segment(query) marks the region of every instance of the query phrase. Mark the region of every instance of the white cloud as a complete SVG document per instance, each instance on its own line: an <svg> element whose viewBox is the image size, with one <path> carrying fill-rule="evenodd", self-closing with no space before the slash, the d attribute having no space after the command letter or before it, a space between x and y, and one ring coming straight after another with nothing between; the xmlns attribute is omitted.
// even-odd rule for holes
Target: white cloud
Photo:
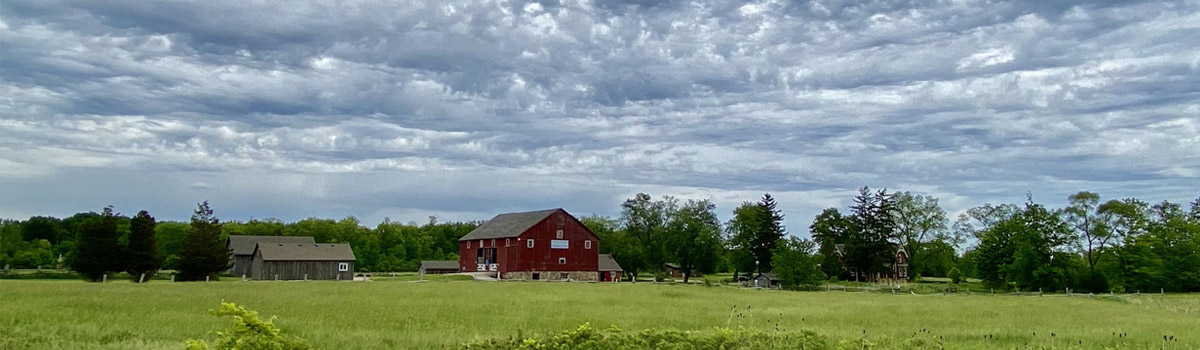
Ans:
<svg viewBox="0 0 1200 350"><path fill-rule="evenodd" d="M1200 169L1200 99L1200 45L1193 38L1200 16L1196 3L1179 1L1060 7L1013 2L962 1L936 4L881 2L728 2L500 2L462 1L442 2L356 3L339 6L311 3L284 8L252 3L171 2L48 3L6 0L0 30L0 160L0 213L68 214L94 208L102 196L174 210L162 217L182 219L198 196L223 199L234 218L362 215L364 219L426 220L422 211L452 218L485 218L498 211L559 207L614 215L621 200L638 191L715 199L725 216L736 204L772 191L789 214L789 226L801 231L821 207L844 206L857 187L867 185L937 194L951 211L983 203L1020 201L1026 190L1055 205L1070 192L1085 189L1157 199L1185 200ZM79 189L48 201L36 190L66 183ZM293 203L298 196L323 203L310 209ZM100 185L131 191L105 191Z"/></svg>

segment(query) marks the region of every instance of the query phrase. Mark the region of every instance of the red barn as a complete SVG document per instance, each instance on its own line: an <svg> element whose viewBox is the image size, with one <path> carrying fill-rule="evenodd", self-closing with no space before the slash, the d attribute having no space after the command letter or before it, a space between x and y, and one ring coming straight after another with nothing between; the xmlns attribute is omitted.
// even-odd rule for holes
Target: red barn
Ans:
<svg viewBox="0 0 1200 350"><path fill-rule="evenodd" d="M503 279L599 281L600 276L598 262L598 237L572 215L560 208L556 209L528 212L500 214L459 239L459 272L498 272Z"/></svg>

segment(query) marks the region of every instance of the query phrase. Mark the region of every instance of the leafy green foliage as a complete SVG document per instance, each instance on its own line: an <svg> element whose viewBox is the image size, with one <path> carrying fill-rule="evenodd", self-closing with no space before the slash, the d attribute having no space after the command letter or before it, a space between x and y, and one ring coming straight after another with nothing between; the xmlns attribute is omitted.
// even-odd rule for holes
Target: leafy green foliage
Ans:
<svg viewBox="0 0 1200 350"><path fill-rule="evenodd" d="M684 276L684 283L688 282L694 271L710 272L714 270L717 259L717 255L721 248L720 223L715 211L715 205L707 200L690 200L671 215L665 239L673 258L677 262Z"/></svg>
<svg viewBox="0 0 1200 350"><path fill-rule="evenodd" d="M233 324L225 330L217 332L217 339L214 346L210 347L208 343L202 340L188 340L186 349L191 350L304 350L312 349L307 343L300 339L283 335L280 329L274 325L274 316L269 320L264 321L260 319L257 312L248 310L233 303L222 302L219 309L209 310L213 316L232 316L234 320Z"/></svg>
<svg viewBox="0 0 1200 350"><path fill-rule="evenodd" d="M87 220L80 226L79 239L76 247L75 258L71 268L85 276L89 281L101 281L105 273L123 270L122 262L123 250L119 243L119 238L117 228L117 215L113 212L112 207L106 207L100 216L94 217Z"/></svg>
<svg viewBox="0 0 1200 350"><path fill-rule="evenodd" d="M228 269L230 265L230 253L221 237L221 223L214 215L206 200L198 206L191 219L191 229L183 242L179 263L179 281L197 281L209 278L215 279L217 274Z"/></svg>
<svg viewBox="0 0 1200 350"><path fill-rule="evenodd" d="M948 272L948 276L953 284L957 284L961 283L964 279L963 275L957 267L955 267Z"/></svg>
<svg viewBox="0 0 1200 350"><path fill-rule="evenodd" d="M727 229L730 235L730 244L733 249L747 251L749 255L742 255L746 259L741 259L738 270L745 271L753 269L757 272L768 272L772 270L772 254L779 240L785 236L785 229L782 224L783 216L778 208L775 199L769 194L765 194L758 203L745 202L733 211L734 216L728 224Z"/></svg>
<svg viewBox="0 0 1200 350"><path fill-rule="evenodd" d="M814 255L815 243L810 240L801 240L795 237L791 237L778 243L773 253L774 259L774 271L784 287L795 288L814 288L821 285L827 277L818 266L819 257Z"/></svg>
<svg viewBox="0 0 1200 350"><path fill-rule="evenodd" d="M869 276L888 273L894 258L895 251L891 245L891 240L896 238L896 210L893 197L887 193L886 189L873 192L867 187L862 187L859 194L854 200L855 204L851 206L852 214L848 219L844 243L844 264L852 268L862 276Z"/></svg>
<svg viewBox="0 0 1200 350"><path fill-rule="evenodd" d="M162 259L157 252L157 244L155 234L156 220L143 210L131 219L130 230L126 252L125 271L134 277L136 283L142 274L151 275L161 267Z"/></svg>
<svg viewBox="0 0 1200 350"><path fill-rule="evenodd" d="M622 254L631 265L627 266L618 260L626 272L636 275L638 271L648 270L657 272L662 270L669 257L666 241L668 226L672 215L677 209L677 200L668 196L661 200L655 202L649 194L640 193L622 203L622 210L621 223L622 228L635 244L629 247L632 251L627 254Z"/></svg>
<svg viewBox="0 0 1200 350"><path fill-rule="evenodd" d="M464 344L461 348L465 350L519 350L532 349L576 350L639 349L683 350L688 349L762 350L771 349L830 349L828 341L823 337L811 331L803 331L796 333L767 332L739 329L718 328L707 332L697 332L649 329L637 332L627 332L613 326L603 330L596 330L587 322L574 329L546 336L521 336Z"/></svg>

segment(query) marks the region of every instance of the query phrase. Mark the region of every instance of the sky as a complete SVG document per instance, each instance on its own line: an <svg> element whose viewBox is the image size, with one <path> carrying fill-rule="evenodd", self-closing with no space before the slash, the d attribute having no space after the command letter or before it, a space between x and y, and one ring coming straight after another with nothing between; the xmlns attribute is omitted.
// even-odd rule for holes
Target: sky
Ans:
<svg viewBox="0 0 1200 350"><path fill-rule="evenodd" d="M792 234L805 236L814 215L827 206L845 209L860 186L933 195L951 215L985 203L1022 203L1029 192L1037 202L1058 208L1077 190L1097 191L1104 200L1127 197L1187 203L1200 193L1200 1L653 1L649 0L537 1L95 1L7 0L0 2L0 217L65 216L110 205L127 215L143 209L162 220L186 220L199 201L207 200L222 220L358 217L368 227L381 221L480 220L505 212L562 207L575 215L619 215L621 202L639 192L713 201L724 221L738 204L772 193Z"/></svg>

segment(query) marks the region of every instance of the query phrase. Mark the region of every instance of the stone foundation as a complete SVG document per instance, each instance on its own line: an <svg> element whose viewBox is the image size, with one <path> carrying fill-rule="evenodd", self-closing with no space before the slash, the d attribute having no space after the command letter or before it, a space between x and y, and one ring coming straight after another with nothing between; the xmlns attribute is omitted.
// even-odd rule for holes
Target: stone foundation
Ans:
<svg viewBox="0 0 1200 350"><path fill-rule="evenodd" d="M501 276L502 280L523 280L528 281L533 280L533 273L539 273L539 281L586 281L590 282L599 281L599 272L589 271L517 271L513 272L504 272ZM561 274L567 274L566 279L562 278Z"/></svg>

